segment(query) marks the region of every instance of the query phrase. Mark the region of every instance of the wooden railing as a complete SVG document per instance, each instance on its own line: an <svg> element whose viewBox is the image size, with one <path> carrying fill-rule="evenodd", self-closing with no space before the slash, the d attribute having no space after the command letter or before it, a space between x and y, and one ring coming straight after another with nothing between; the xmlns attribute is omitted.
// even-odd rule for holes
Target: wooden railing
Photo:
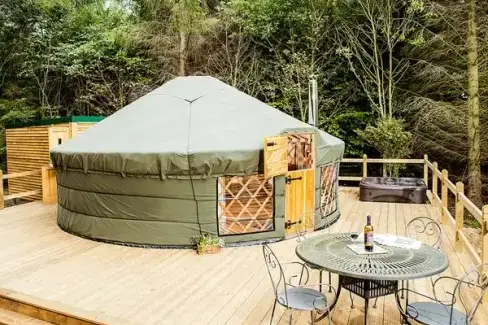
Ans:
<svg viewBox="0 0 488 325"><path fill-rule="evenodd" d="M361 181L363 177L368 177L368 164L370 163L379 164L383 164L383 176L386 176L386 164L423 164L425 160L421 159L390 159L372 158L368 158L366 154L361 158L342 158L341 163L362 163L362 176L339 176L339 180L348 181Z"/></svg>
<svg viewBox="0 0 488 325"><path fill-rule="evenodd" d="M42 202L47 204L51 204L56 202L57 196L55 170L49 166L45 166L40 169L29 171L8 174L4 174L0 169L0 209L4 209L5 205L5 201L14 199L19 198L31 197L42 193ZM35 190L27 191L6 195L4 195L4 180L24 177L31 176L35 176L41 174L42 190Z"/></svg>
<svg viewBox="0 0 488 325"><path fill-rule="evenodd" d="M428 197L433 207L437 208L440 214L441 223L451 228L454 233L455 245L456 250L460 251L465 248L475 263L488 262L488 205L483 206L481 210L464 194L464 184L461 182L454 183L449 180L447 169L439 170L437 162L430 162L426 154L423 159L372 159L364 155L363 158L346 158L342 159L341 163L362 163L362 177L350 176L339 176L339 180L348 181L359 181L364 177L368 177L368 163L394 164L419 164L423 165L423 177L428 189ZM464 222L464 213L466 209L481 225L481 257L476 251L463 232ZM449 192L454 195L454 202L455 212L453 217L449 209ZM383 166L383 175L386 176L386 170ZM429 184L429 176L431 176L431 181Z"/></svg>
<svg viewBox="0 0 488 325"><path fill-rule="evenodd" d="M448 170L439 170L437 162L429 162L427 155L424 158L426 168L424 168L424 178L428 178L430 170L432 177L430 199L432 206L438 208L440 212L442 224L446 224L454 229L456 250L460 251L464 247L476 263L488 262L488 233L487 229L488 215L488 205L483 206L481 211L464 193L464 184L461 182L454 183L448 179ZM469 212L472 217L478 221L482 228L481 249L481 257L468 240L463 231L464 224L465 210ZM454 195L455 212L453 217L449 209L449 192ZM441 195L439 198L439 187Z"/></svg>

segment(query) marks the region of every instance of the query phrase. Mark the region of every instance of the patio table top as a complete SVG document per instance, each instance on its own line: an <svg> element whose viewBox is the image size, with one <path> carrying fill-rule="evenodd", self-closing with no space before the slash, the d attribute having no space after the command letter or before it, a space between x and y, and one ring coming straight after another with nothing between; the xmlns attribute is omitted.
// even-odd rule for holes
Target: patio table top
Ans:
<svg viewBox="0 0 488 325"><path fill-rule="evenodd" d="M381 254L358 254L346 246L363 243L351 237L354 233L334 233L316 236L304 240L296 247L296 253L300 259L313 266L333 273L345 276L370 280L404 280L424 278L441 273L448 268L448 258L439 250L423 243L419 249L412 249L374 244L387 251Z"/></svg>

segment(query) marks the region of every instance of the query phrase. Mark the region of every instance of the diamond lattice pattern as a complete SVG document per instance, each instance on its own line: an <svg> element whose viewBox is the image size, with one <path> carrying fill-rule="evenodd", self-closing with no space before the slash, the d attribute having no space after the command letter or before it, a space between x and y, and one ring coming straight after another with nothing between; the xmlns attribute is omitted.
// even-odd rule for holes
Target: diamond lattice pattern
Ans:
<svg viewBox="0 0 488 325"><path fill-rule="evenodd" d="M274 230L273 191L272 179L270 180L265 179L263 175L254 175L250 176L232 176L220 177L218 181L219 185L218 215L219 225L219 235L225 235L251 233Z"/></svg>
<svg viewBox="0 0 488 325"><path fill-rule="evenodd" d="M338 162L327 166L321 167L321 201L320 205L321 211L321 216L324 218L337 209L337 176Z"/></svg>
<svg viewBox="0 0 488 325"><path fill-rule="evenodd" d="M310 133L298 133L294 134L288 134L288 171L301 170L313 168L314 164L313 157L312 148L313 135Z"/></svg>

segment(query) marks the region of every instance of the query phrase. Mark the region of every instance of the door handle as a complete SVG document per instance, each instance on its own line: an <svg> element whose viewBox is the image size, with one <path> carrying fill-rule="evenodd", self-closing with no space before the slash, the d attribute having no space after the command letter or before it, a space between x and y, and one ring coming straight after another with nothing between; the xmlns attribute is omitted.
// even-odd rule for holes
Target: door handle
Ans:
<svg viewBox="0 0 488 325"><path fill-rule="evenodd" d="M302 180L302 176L295 178L291 178L293 177L289 176L287 177L286 178L286 184L291 184L292 181L297 180Z"/></svg>
<svg viewBox="0 0 488 325"><path fill-rule="evenodd" d="M303 223L302 222L302 220L298 220L294 222L291 222L291 220L287 220L289 221L285 222L285 229L290 229L292 225L299 224Z"/></svg>

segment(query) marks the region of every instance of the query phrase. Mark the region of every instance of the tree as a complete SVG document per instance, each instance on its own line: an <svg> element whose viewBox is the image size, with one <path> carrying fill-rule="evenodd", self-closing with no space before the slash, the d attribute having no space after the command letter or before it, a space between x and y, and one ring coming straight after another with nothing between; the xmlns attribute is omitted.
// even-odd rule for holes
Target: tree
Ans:
<svg viewBox="0 0 488 325"><path fill-rule="evenodd" d="M488 161L488 130L485 126L488 121L488 69L487 53L488 49L488 7L486 2L477 3L475 20L477 36L470 38L475 41L477 50L473 54L477 55L475 72L478 96L471 96L469 75L474 67L470 62L475 58L470 53L470 42L466 34L470 29L470 6L456 1L434 1L429 3L428 15L417 23L424 26L425 43L407 48L404 54L414 61L406 80L401 86L409 92L404 94L403 115L408 119L414 138L416 154L427 154L451 171L451 176L468 183L467 192L471 196L471 183L481 178L478 184L473 187L481 194L480 186L484 182L483 173L479 174L480 162ZM478 142L479 153L472 156L473 161L478 160L471 165L469 152L473 147L473 138ZM478 177L470 177L470 166L477 166ZM474 115L475 125L471 119L471 108L478 106ZM473 196L473 201L478 200Z"/></svg>
<svg viewBox="0 0 488 325"><path fill-rule="evenodd" d="M360 0L352 2L352 8L347 10L349 16L355 18L351 19L345 16L339 25L337 38L338 46L337 53L346 58L351 70L359 81L372 106L381 118L392 118L394 109L395 97L397 83L402 79L410 62L405 58L395 55L398 47L411 37L415 37L415 24L412 18L416 15L422 13L424 8L422 0L414 0L407 3L394 0Z"/></svg>
<svg viewBox="0 0 488 325"><path fill-rule="evenodd" d="M152 56L159 59L161 66L169 75L162 75L161 79L166 79L172 75L186 76L189 72L188 64L191 55L197 55L202 45L206 42L204 38L213 27L217 20L211 18L209 3L203 0L138 0L136 8L140 18L140 22L135 29L135 41L145 44Z"/></svg>
<svg viewBox="0 0 488 325"><path fill-rule="evenodd" d="M267 74L264 62L261 58L261 54L252 41L248 34L244 31L244 27L234 21L234 14L231 7L224 5L219 11L219 23L212 34L212 37L208 39L204 47L202 58L203 74L212 75L252 96L259 96L262 92L262 85Z"/></svg>
<svg viewBox="0 0 488 325"><path fill-rule="evenodd" d="M329 67L332 75L333 43L330 41L334 14L334 2L319 0L304 1L290 0L260 0L254 1L236 0L230 2L230 7L237 25L241 27L255 45L255 49L261 51L261 58L266 76L263 81L262 99L271 105L303 121L307 121L308 103L308 92L309 76L313 74L317 75L320 85L324 88ZM323 88L318 92L321 99L327 97ZM319 105L325 101L319 100ZM319 110L324 109L323 105Z"/></svg>
<svg viewBox="0 0 488 325"><path fill-rule="evenodd" d="M481 153L480 150L480 112L479 89L478 51L477 36L476 11L476 0L468 0L468 29L467 33L468 79L468 169L468 195L473 202L479 206L482 206L482 194L480 160Z"/></svg>
<svg viewBox="0 0 488 325"><path fill-rule="evenodd" d="M363 130L359 130L357 131L363 139L379 151L383 158L388 159L396 159L405 157L409 155L411 151L411 133L404 130L403 121L391 118L385 118L378 121L378 123L374 126L368 126ZM386 164L385 167L388 177L399 177L399 170L405 166L397 164Z"/></svg>

